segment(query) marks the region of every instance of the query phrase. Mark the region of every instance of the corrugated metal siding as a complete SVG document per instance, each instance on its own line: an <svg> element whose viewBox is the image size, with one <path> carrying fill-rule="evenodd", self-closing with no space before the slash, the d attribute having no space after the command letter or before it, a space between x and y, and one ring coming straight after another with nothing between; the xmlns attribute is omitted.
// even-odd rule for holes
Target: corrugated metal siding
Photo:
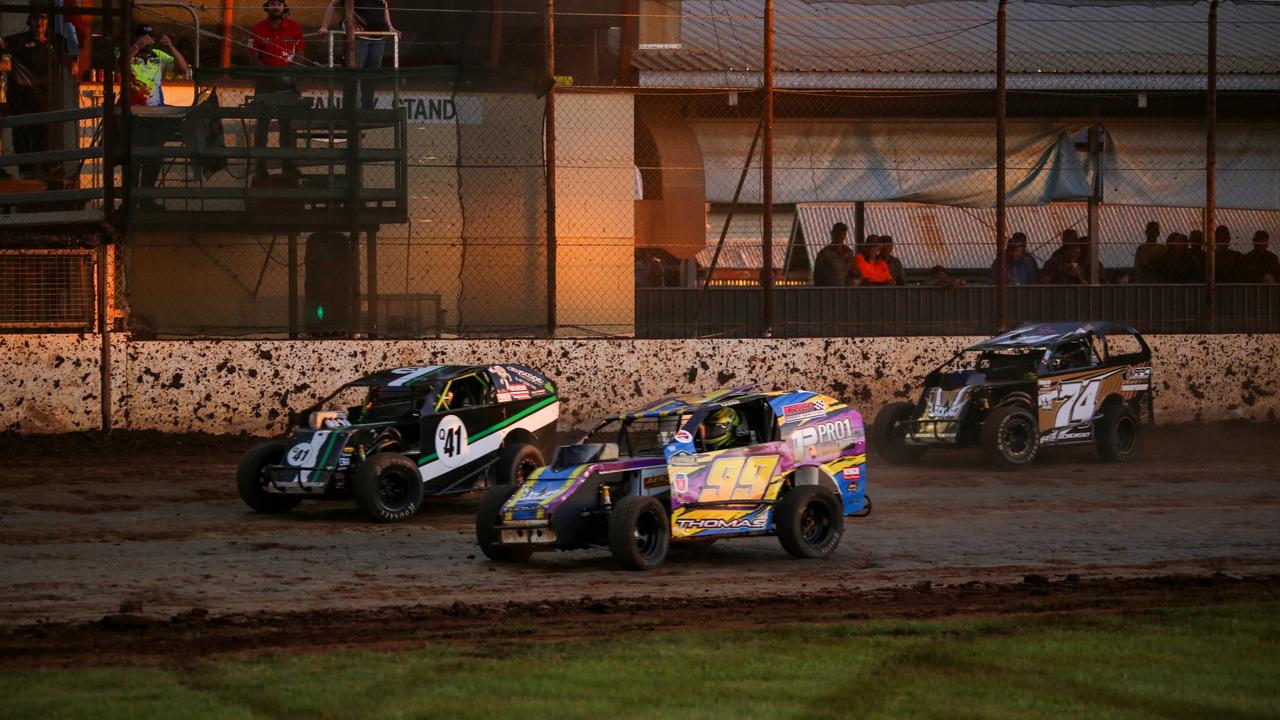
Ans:
<svg viewBox="0 0 1280 720"><path fill-rule="evenodd" d="M775 70L779 72L938 72L987 73L995 71L995 3L956 1L902 6L860 5L855 2L811 4L802 0L775 1ZM1184 74L1205 72L1207 4L1158 6L1074 7L1027 2L1010 4L1008 13L1009 67L1010 73L1063 73ZM760 70L763 3L759 0L684 0L681 50L641 50L634 58L640 70L747 71ZM1280 7L1224 3L1219 12L1219 73L1280 73L1280 36L1274 23L1280 22Z"/></svg>
<svg viewBox="0 0 1280 720"><path fill-rule="evenodd" d="M907 268L920 270L940 265L954 270L988 268L994 260L995 210L909 204L868 204L866 210L867 234L890 235L895 239L895 253ZM1187 232L1200 226L1201 209L1127 206L1102 206L1098 215L1102 231L1101 260L1105 268L1131 267L1135 248L1142 242L1147 221L1156 220L1162 227L1162 241L1170 232ZM1060 203L1037 207L1013 207L1008 209L1008 232L1025 232L1031 253L1042 264L1058 246L1062 230L1069 227L1084 235L1087 227L1087 206L1081 203ZM838 221L854 228L854 203L798 204L794 213L779 211L774 212L774 268L782 268L794 217L799 223L811 259L829 240L830 227ZM761 267L760 213L755 211L735 213L718 266L725 269L753 269ZM1280 238L1280 211L1218 210L1218 222L1233 229L1232 247L1245 253L1251 248L1250 241L1255 230L1264 229L1274 238ZM707 247L696 258L704 268L709 265L726 215L714 213L708 218Z"/></svg>

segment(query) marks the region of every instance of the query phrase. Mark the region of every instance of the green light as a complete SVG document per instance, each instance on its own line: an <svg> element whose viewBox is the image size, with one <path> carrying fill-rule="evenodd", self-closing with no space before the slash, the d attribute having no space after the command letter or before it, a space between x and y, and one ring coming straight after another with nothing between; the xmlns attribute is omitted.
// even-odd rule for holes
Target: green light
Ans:
<svg viewBox="0 0 1280 720"><path fill-rule="evenodd" d="M324 307L320 304L316 309L316 316L320 319L324 319Z"/></svg>

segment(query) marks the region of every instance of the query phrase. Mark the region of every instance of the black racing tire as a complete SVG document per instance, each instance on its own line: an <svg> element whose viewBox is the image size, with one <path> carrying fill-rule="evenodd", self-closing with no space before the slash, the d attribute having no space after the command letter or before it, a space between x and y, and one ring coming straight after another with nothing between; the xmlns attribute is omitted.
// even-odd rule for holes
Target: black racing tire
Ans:
<svg viewBox="0 0 1280 720"><path fill-rule="evenodd" d="M667 556L670 544L670 519L662 505L656 498L649 496L629 496L621 499L615 504L609 519L608 533L610 550L614 558L625 570L649 570L661 565Z"/></svg>
<svg viewBox="0 0 1280 720"><path fill-rule="evenodd" d="M1142 429L1138 415L1128 403L1114 402L1103 409L1102 416L1095 424L1094 432L1095 446L1098 453L1105 461L1119 463L1128 462L1135 458L1140 447Z"/></svg>
<svg viewBox="0 0 1280 720"><path fill-rule="evenodd" d="M494 476L497 486L510 485L517 487L521 486L527 480L530 473L546 464L541 453L536 446L524 443L508 444L502 448L494 468Z"/></svg>
<svg viewBox="0 0 1280 720"><path fill-rule="evenodd" d="M1017 470L1028 466L1034 462L1039 452L1039 427L1035 416L1027 409L1019 405L1009 405L995 408L988 415L981 426L981 444L989 462L995 469L1005 471Z"/></svg>
<svg viewBox="0 0 1280 720"><path fill-rule="evenodd" d="M499 562L510 562L527 560L533 552L532 548L502 544L501 539L500 520L501 510L508 499L518 490L520 486L509 484L502 484L488 488L482 496L476 516L475 527L477 541L483 554L491 560Z"/></svg>
<svg viewBox="0 0 1280 720"><path fill-rule="evenodd" d="M905 444L905 430L896 427L897 423L910 419L914 413L915 405L909 402L896 402L883 407L877 414L873 422L871 432L872 447L880 457L892 464L911 464L919 461L926 451L925 446L914 446Z"/></svg>
<svg viewBox="0 0 1280 720"><path fill-rule="evenodd" d="M287 513L301 501L302 497L270 493L263 489L266 481L263 472L266 466L280 464L288 447L286 443L279 441L267 441L256 445L246 452L238 466L236 475L238 492L242 500L254 511L265 514L278 514Z"/></svg>
<svg viewBox="0 0 1280 720"><path fill-rule="evenodd" d="M421 508L424 492L422 480L417 465L410 459L402 454L391 452L381 452L368 457L357 469L353 484L353 496L358 507L372 520L382 523L400 522L411 517Z"/></svg>
<svg viewBox="0 0 1280 720"><path fill-rule="evenodd" d="M815 559L827 557L838 547L843 533L843 508L839 500L830 490L814 485L803 485L792 488L783 498L775 510L774 521L779 542L787 553L799 559Z"/></svg>

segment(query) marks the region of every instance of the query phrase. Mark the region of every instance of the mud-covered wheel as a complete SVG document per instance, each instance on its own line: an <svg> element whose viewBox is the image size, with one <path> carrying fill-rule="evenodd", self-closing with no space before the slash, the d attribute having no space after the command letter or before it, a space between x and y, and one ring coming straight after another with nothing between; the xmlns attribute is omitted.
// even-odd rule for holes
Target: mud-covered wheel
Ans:
<svg viewBox="0 0 1280 720"><path fill-rule="evenodd" d="M416 464L404 455L392 452L383 452L372 455L359 466L353 484L353 493L356 504L372 520L385 523L396 522L410 518L419 510L423 497L423 484Z"/></svg>
<svg viewBox="0 0 1280 720"><path fill-rule="evenodd" d="M906 428L899 425L900 422L910 420L914 412L914 404L907 402L895 402L884 407L878 412L872 425L872 447L881 457L893 464L909 464L917 461L925 454L926 447L907 445L905 441Z"/></svg>
<svg viewBox="0 0 1280 720"><path fill-rule="evenodd" d="M1100 456L1105 460L1111 462L1128 462L1136 456L1141 441L1141 426L1137 413L1127 404L1120 402L1115 402L1103 408L1102 416L1095 425L1095 446Z"/></svg>
<svg viewBox="0 0 1280 720"><path fill-rule="evenodd" d="M610 516L608 529L610 549L614 558L623 568L631 570L648 570L656 567L664 561L670 545L670 520L662 505L656 498L649 496L627 496L616 503Z"/></svg>
<svg viewBox="0 0 1280 720"><path fill-rule="evenodd" d="M487 489L482 496L475 522L476 538L483 554L490 559L499 562L509 562L527 560L532 553L532 548L502 544L501 539L500 520L502 508L508 499L518 490L519 486L511 484L501 484Z"/></svg>
<svg viewBox="0 0 1280 720"><path fill-rule="evenodd" d="M243 457L237 469L237 487L240 498L252 509L263 514L279 514L288 512L300 502L301 497L270 493L264 489L268 479L264 473L266 466L280 464L288 447L286 443L279 441L267 441L254 446Z"/></svg>
<svg viewBox="0 0 1280 720"><path fill-rule="evenodd" d="M1030 411L1020 406L1003 406L992 410L983 423L981 430L981 441L988 460L996 470L1015 470L1028 466L1036 459L1039 448L1039 428L1035 417Z"/></svg>
<svg viewBox="0 0 1280 720"><path fill-rule="evenodd" d="M788 492L776 509L774 519L778 538L783 548L792 556L803 559L823 558L831 554L839 544L843 531L843 509L839 500L831 491L815 485L803 485L794 488Z"/></svg>
<svg viewBox="0 0 1280 720"><path fill-rule="evenodd" d="M496 485L510 485L517 487L522 485L533 471L546 464L540 452L536 446L528 444L518 443L504 446L495 465L495 471Z"/></svg>

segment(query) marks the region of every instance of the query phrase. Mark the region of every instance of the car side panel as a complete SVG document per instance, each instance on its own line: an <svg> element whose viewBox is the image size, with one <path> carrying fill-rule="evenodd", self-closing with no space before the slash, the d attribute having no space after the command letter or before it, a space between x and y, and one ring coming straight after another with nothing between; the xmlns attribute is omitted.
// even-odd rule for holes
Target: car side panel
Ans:
<svg viewBox="0 0 1280 720"><path fill-rule="evenodd" d="M1143 393L1149 392L1151 387L1151 366L1118 365L1067 372L1041 377L1038 382L1037 404L1039 425L1043 443L1084 441L1092 438L1092 428L1087 426L1100 412L1102 404L1108 397L1118 396L1128 401Z"/></svg>

